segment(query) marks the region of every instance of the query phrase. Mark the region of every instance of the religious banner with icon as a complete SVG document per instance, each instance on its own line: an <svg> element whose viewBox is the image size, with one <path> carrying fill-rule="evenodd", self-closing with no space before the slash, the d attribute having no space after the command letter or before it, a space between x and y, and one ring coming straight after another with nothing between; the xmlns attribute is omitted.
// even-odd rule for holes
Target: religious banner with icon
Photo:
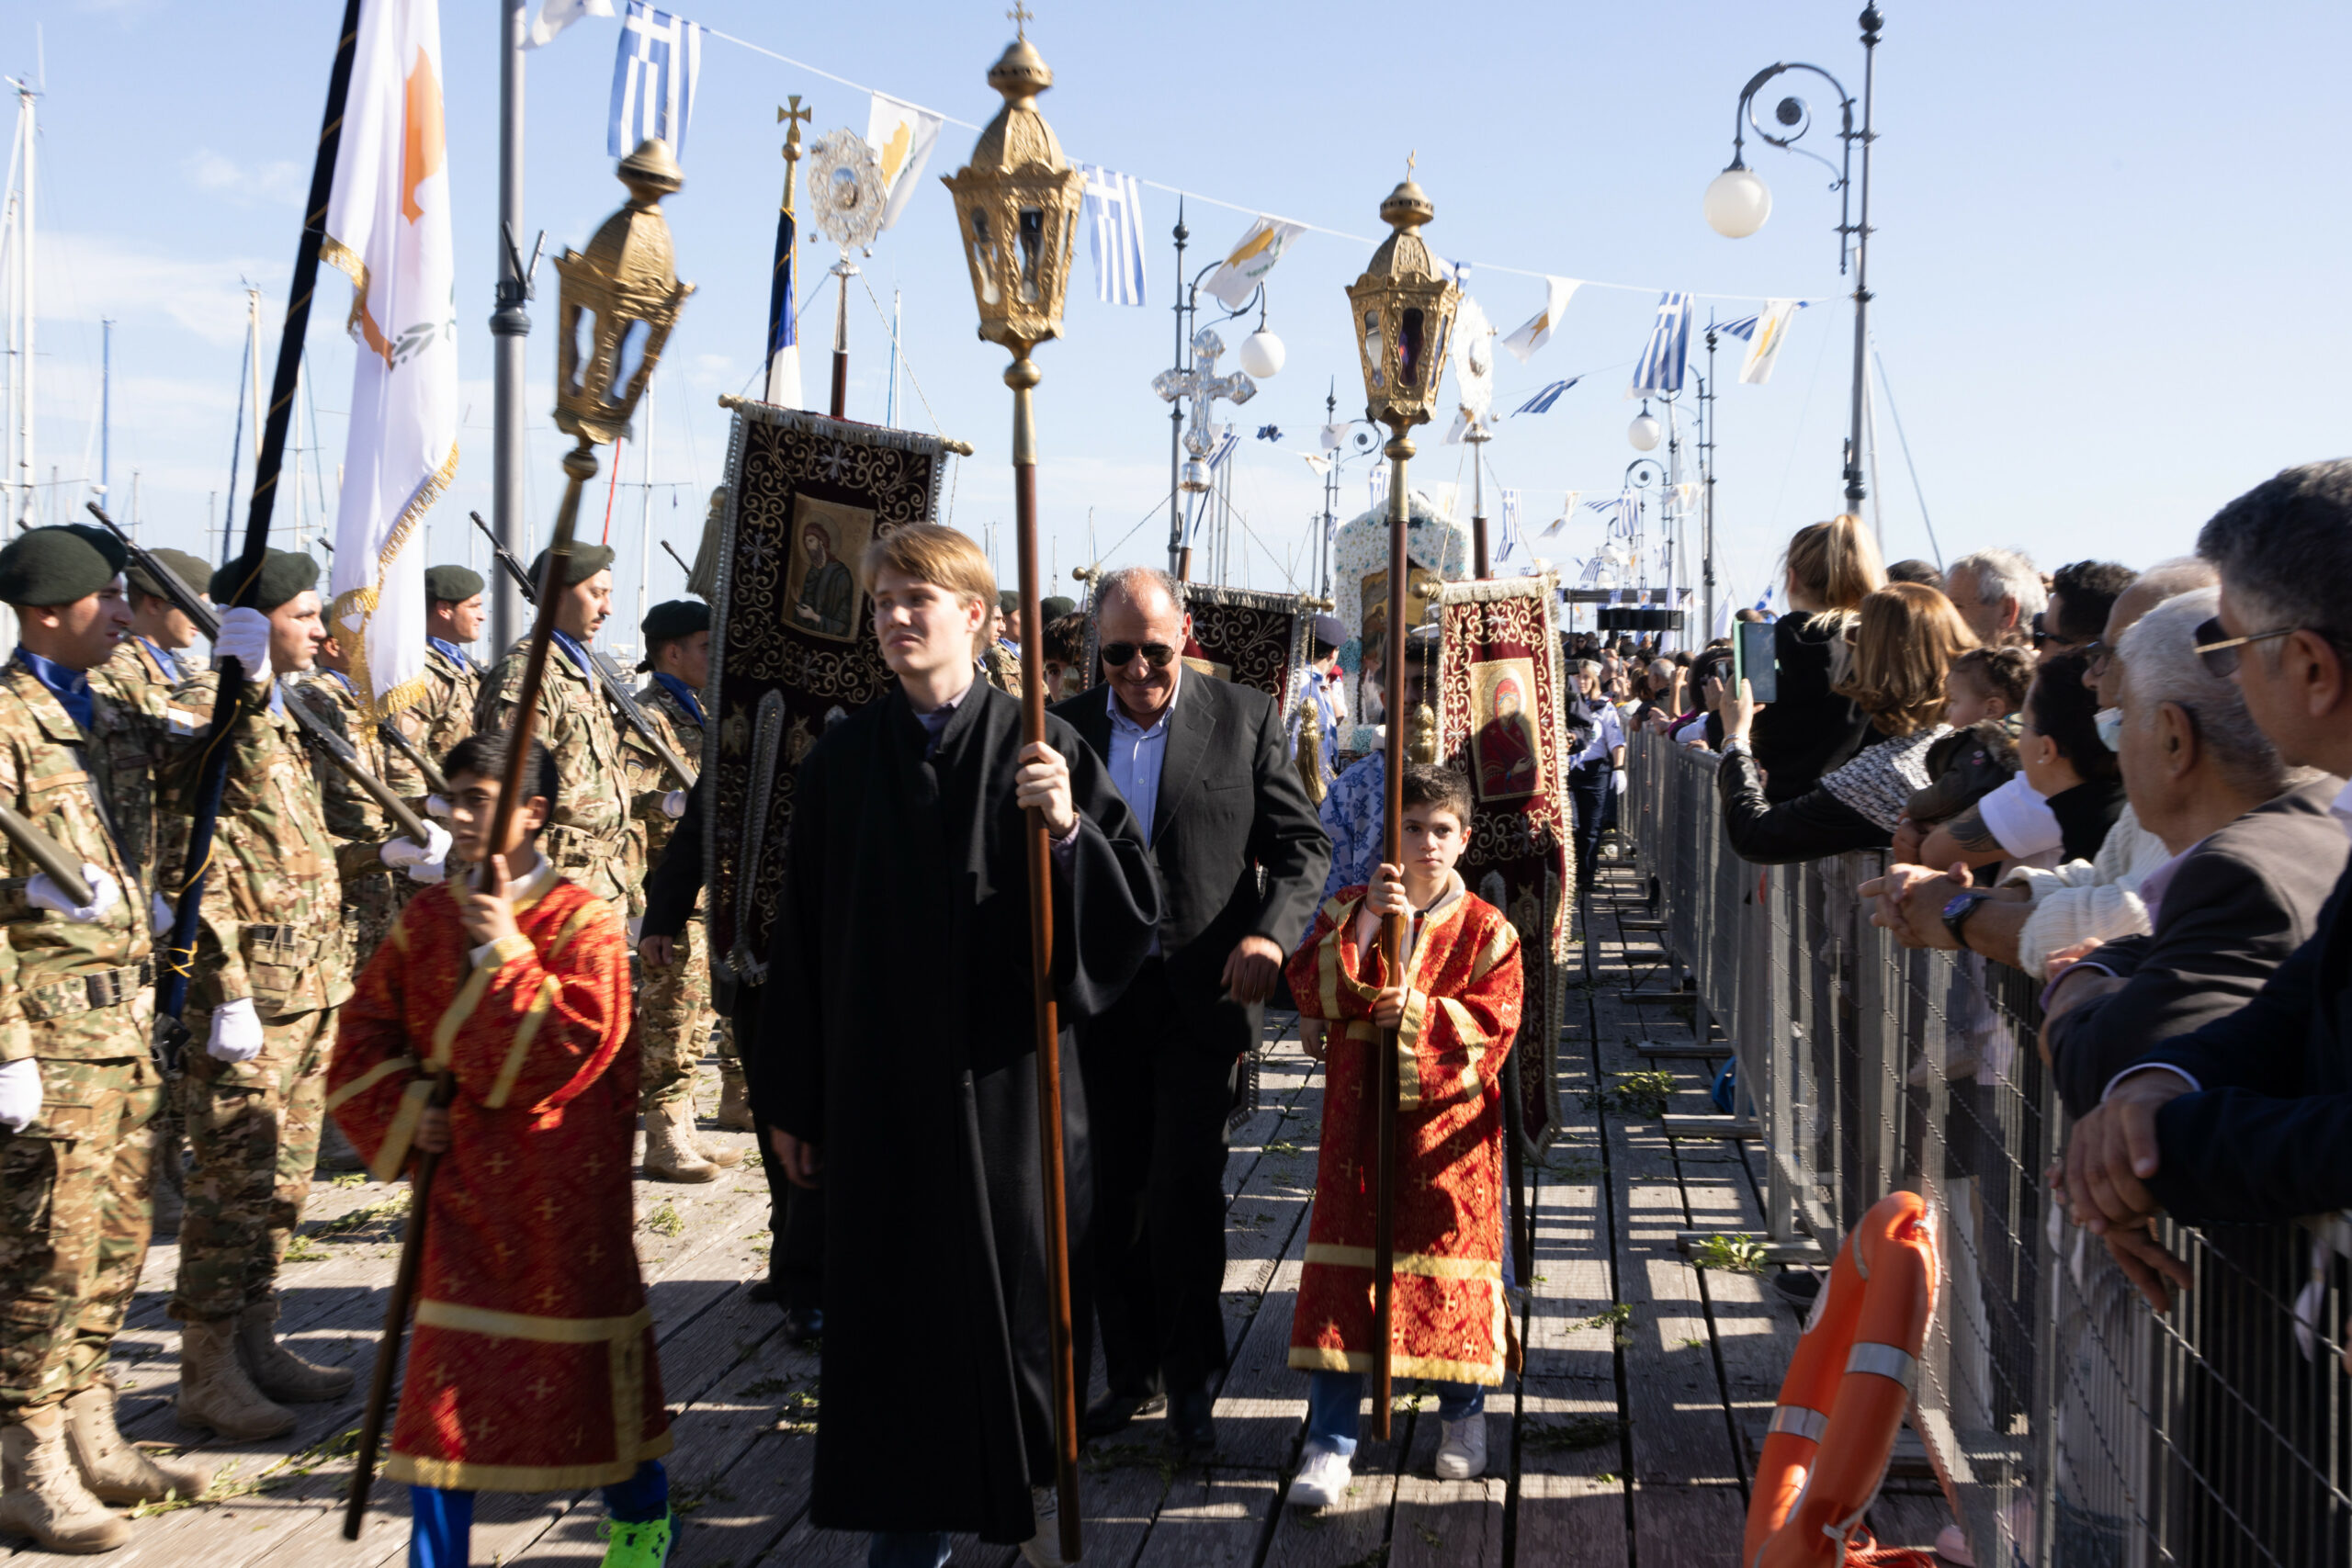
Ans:
<svg viewBox="0 0 2352 1568"><path fill-rule="evenodd" d="M1441 632L1438 733L1440 759L1471 780L1475 805L1469 841L1458 867L1469 889L1503 911L1521 935L1525 970L1522 1021L1513 1050L1520 1054L1522 1124L1531 1150L1540 1153L1556 1133L1561 1118L1554 1055L1565 1012L1574 880L1572 816L1566 784L1563 661L1553 614L1559 584L1555 573L1532 577L1445 584L1437 591Z"/></svg>
<svg viewBox="0 0 2352 1568"><path fill-rule="evenodd" d="M935 521L948 446L937 436L840 421L766 403L728 399L734 419L723 502L719 502L709 677L704 698L716 742L704 750L707 915L711 956L719 973L756 984L763 977L798 763L826 728L879 694L891 679L872 630L856 570L868 542L907 525Z"/></svg>

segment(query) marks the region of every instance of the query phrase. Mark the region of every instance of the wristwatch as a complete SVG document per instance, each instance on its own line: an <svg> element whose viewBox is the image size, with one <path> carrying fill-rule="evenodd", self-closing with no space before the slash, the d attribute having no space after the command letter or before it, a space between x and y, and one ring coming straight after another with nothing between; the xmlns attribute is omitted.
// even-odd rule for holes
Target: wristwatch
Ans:
<svg viewBox="0 0 2352 1568"><path fill-rule="evenodd" d="M1962 950L1968 947L1963 928L1970 916L1990 895L1984 890L1966 889L1958 893L1946 902L1941 910L1942 919L1954 941Z"/></svg>

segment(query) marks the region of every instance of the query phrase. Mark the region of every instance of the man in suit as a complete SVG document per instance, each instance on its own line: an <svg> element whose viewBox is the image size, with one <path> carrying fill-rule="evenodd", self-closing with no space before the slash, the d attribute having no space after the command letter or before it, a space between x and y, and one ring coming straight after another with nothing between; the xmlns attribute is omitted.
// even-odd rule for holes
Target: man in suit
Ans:
<svg viewBox="0 0 2352 1568"><path fill-rule="evenodd" d="M2075 1220L2141 1252L2143 1265L2180 1273L2141 1228L2159 1210L2188 1222L2275 1222L2352 1204L2352 923L2341 878L2312 934L2243 1008L2151 1049L2074 1128L2066 1160L2067 1198ZM2290 468L2228 504L2204 526L2198 547L2222 577L2218 616L2200 630L2199 654L2215 672L2236 679L2248 710L2288 763L2352 776L2352 627L2343 609L2344 583L2352 582L2352 461L2337 460ZM2333 800L2330 812L2352 832L2352 787Z"/></svg>
<svg viewBox="0 0 2352 1568"><path fill-rule="evenodd" d="M1099 756L1147 832L1164 893L1153 953L1122 998L1082 1030L1080 1054L1095 1165L1096 1195L1091 1275L1111 1392L1087 1413L1087 1431L1100 1436L1165 1404L1179 1445L1196 1453L1215 1450L1209 1379L1227 1363L1223 1321L1225 1125L1244 1054L1255 1043L1284 958L1312 916L1328 865L1329 843L1289 758L1284 719L1272 696L1183 669L1181 658L1192 627L1176 581L1158 570L1129 567L1099 581L1095 622L1106 682L1054 709Z"/></svg>
<svg viewBox="0 0 2352 1568"><path fill-rule="evenodd" d="M2298 782L2254 723L2234 684L2205 669L2195 652L2199 626L2215 614L2219 591L2208 587L2175 596L2141 618L2120 642L2112 685L2120 723L2107 719L2136 817L2175 856L2141 884L2154 930L2102 943L2056 978L2049 989L2042 1037L2070 1114L2084 1116L2152 1043L2187 1032L2244 1007L2284 960L2310 936L2352 848L2327 809L2339 781Z"/></svg>

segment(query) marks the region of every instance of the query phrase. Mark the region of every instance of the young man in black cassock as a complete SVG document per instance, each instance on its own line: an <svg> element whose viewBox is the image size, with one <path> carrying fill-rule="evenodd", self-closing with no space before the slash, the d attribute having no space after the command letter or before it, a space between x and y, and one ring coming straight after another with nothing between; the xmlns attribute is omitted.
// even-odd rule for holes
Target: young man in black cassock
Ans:
<svg viewBox="0 0 2352 1568"><path fill-rule="evenodd" d="M1084 1235L1091 1181L1084 1101L1072 1027L1114 1000L1143 963L1159 916L1159 893L1142 832L1099 761L1061 720L1049 718L1046 745L1023 746L1020 701L980 680L974 656L996 603L993 574L973 541L948 528L913 525L875 542L862 566L875 631L898 683L821 737L798 771L792 834L751 1077L756 1111L790 1179L827 1190L825 1331L811 1517L820 1528L872 1531L869 1568L938 1568L952 1531L1022 1546L1032 1564L1057 1564L1049 1331L1031 973L1025 808L1041 808L1053 843L1053 921L1070 1236Z"/></svg>

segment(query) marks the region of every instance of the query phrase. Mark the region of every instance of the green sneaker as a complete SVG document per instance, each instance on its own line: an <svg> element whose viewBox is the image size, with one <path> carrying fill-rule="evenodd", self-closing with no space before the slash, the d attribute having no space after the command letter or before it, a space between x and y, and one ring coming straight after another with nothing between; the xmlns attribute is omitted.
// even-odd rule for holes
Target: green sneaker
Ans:
<svg viewBox="0 0 2352 1568"><path fill-rule="evenodd" d="M599 1527L600 1537L608 1542L600 1568L664 1568L673 1542L673 1515L667 1515L654 1521L629 1523L605 1518Z"/></svg>

